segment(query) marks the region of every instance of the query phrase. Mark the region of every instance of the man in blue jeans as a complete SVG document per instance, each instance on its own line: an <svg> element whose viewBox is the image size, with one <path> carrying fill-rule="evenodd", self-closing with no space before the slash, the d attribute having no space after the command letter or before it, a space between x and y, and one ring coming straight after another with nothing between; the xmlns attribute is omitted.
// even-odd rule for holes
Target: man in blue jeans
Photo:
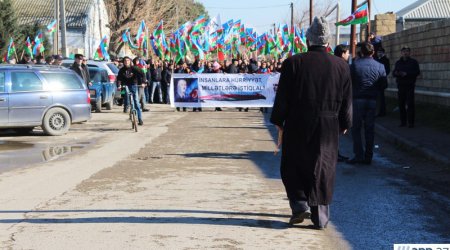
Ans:
<svg viewBox="0 0 450 250"><path fill-rule="evenodd" d="M143 125L143 122L141 110L138 97L138 87L139 79L142 79L144 76L144 72L137 67L132 65L131 58L127 57L123 57L123 62L124 66L119 70L117 80L119 87L127 86L129 90L132 94L135 108L137 112L138 118L138 125ZM125 113L128 105L124 102L124 111ZM128 98L127 96L124 98Z"/></svg>
<svg viewBox="0 0 450 250"><path fill-rule="evenodd" d="M361 43L361 51L362 57L354 61L351 67L353 98L353 123L352 132L354 157L346 162L350 164L371 164L373 155L374 141L374 127L376 112L376 107L377 97L381 88L387 82L386 75L384 66L373 59L374 51L373 45L367 42ZM364 128L364 135L365 147L364 147L361 133L362 128Z"/></svg>

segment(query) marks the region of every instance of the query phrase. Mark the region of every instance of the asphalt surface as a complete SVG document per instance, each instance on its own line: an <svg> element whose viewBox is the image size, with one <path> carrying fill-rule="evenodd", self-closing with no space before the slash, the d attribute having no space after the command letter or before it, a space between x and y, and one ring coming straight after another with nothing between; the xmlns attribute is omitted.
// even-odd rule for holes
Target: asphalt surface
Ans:
<svg viewBox="0 0 450 250"><path fill-rule="evenodd" d="M85 124L75 125L68 135L60 137L44 137L37 131L31 136L19 136L6 132L0 133L0 159L20 159L28 151L39 152L47 156L34 158L33 162L3 161L0 165L0 197L0 248L15 249L257 249L392 249L394 243L447 243L450 235L449 194L432 191L419 185L401 172L417 166L428 167L425 163L391 146L380 138L376 139L377 147L373 164L369 166L338 164L334 201L331 207L331 226L324 231L312 230L308 220L293 229L287 225L290 213L279 173L279 156L273 156L275 128L267 122L268 118L254 109L247 113L229 109L222 112L207 110L201 113L175 112L165 105L152 105L152 111L144 114L145 124L138 133L132 132L120 109L93 115L93 120ZM341 139L340 151L346 155L351 156L351 140L346 136Z"/></svg>

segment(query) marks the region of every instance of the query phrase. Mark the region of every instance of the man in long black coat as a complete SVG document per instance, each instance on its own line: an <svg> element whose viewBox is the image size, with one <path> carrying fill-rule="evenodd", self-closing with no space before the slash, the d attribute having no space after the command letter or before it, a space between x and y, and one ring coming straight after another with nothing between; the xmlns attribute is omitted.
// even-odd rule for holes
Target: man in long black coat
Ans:
<svg viewBox="0 0 450 250"><path fill-rule="evenodd" d="M297 224L310 217L316 228L321 229L325 228L329 219L329 205L332 199L335 177L335 169L337 160L338 140L339 132L344 133L351 127L352 101L351 78L348 65L342 59L327 53L326 47L330 36L328 25L325 18L315 18L307 33L309 52L296 55L285 60L282 66L280 79L271 118L271 122L276 125L282 135L281 177L287 193L292 211L292 215L289 224Z"/></svg>

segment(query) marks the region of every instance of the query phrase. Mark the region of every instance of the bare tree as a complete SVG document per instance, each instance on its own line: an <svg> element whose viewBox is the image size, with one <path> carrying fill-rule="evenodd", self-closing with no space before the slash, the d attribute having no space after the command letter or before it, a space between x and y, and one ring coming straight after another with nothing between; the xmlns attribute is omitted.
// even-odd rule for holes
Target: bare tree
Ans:
<svg viewBox="0 0 450 250"><path fill-rule="evenodd" d="M294 23L297 27L302 28L310 27L309 26L309 15L310 13L309 4L304 1L301 1L306 4L304 4L300 6L294 6L295 9L294 14ZM314 1L313 11L313 15L316 16L323 16L325 15L336 5L337 1L335 0L318 0ZM286 20L285 21L287 23L291 23Z"/></svg>
<svg viewBox="0 0 450 250"><path fill-rule="evenodd" d="M116 55L121 49L123 45L119 41L123 31L129 27L131 32L136 32L141 21L144 20L151 34L158 23L162 20L164 21L164 29L166 33L170 32L177 28L176 26L193 19L202 14L207 14L203 5L193 0L109 0L105 0L105 4L108 11L109 21L109 25L111 32L110 46L109 48L111 55Z"/></svg>

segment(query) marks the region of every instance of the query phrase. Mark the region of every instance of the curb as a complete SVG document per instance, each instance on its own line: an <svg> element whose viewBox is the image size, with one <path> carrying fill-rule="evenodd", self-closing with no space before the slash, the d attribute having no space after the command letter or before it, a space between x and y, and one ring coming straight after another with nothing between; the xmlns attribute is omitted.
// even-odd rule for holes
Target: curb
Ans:
<svg viewBox="0 0 450 250"><path fill-rule="evenodd" d="M450 159L446 156L435 152L414 142L400 136L394 133L385 127L379 124L375 124L375 133L382 138L387 141L393 144L401 146L407 149L418 153L426 158L440 163L446 165L450 166Z"/></svg>

